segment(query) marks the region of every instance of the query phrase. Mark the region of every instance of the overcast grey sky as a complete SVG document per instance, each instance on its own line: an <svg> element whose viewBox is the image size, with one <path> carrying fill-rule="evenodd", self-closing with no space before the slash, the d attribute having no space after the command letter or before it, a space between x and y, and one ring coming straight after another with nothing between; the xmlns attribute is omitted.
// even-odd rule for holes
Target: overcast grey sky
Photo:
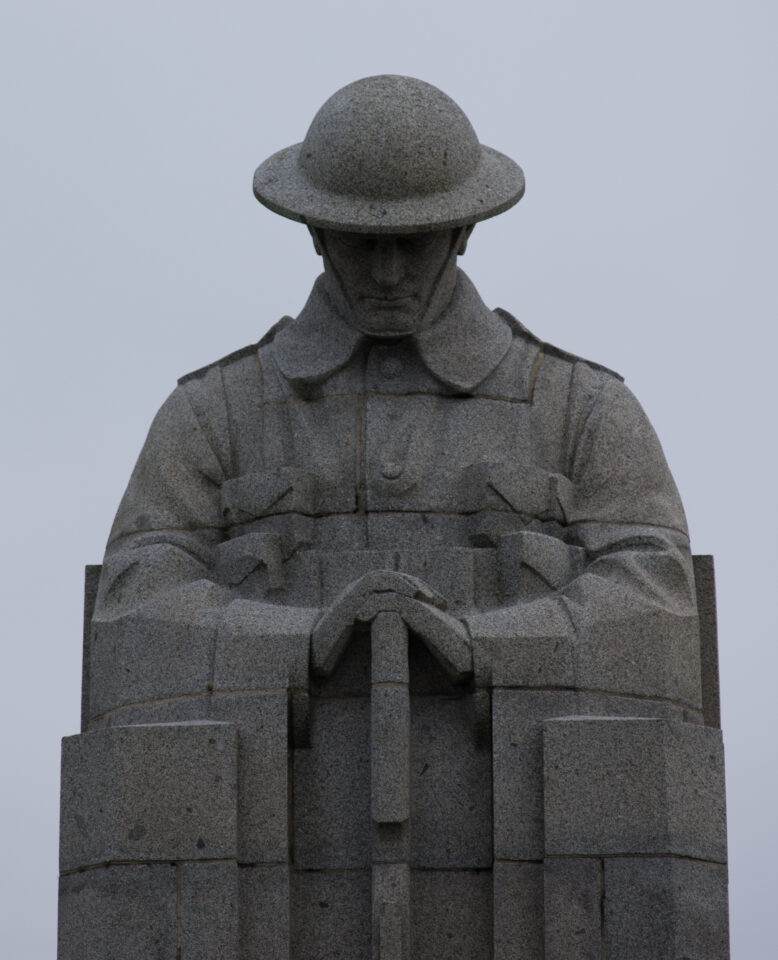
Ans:
<svg viewBox="0 0 778 960"><path fill-rule="evenodd" d="M778 8L773 0L547 0L541 3L447 0L338 0L277 4L198 0L5 0L0 9L0 213L2 342L3 496L9 533L2 559L5 677L0 733L4 776L0 800L4 861L0 892L0 941L7 960L51 960L55 954L59 739L79 727L82 567L100 561L108 528L151 418L179 376L257 339L279 316L299 311L319 266L303 227L270 214L251 198L252 170L267 154L301 139L316 109L331 92L359 76L388 72L416 75L442 88L465 109L482 141L516 158L527 175L527 196L515 210L477 227L463 264L488 304L506 307L543 338L620 371L645 407L661 438L686 505L695 551L716 554L729 815L732 940L734 960L773 960L776 948L776 732L776 439L775 414L777 150L776 45Z"/></svg>

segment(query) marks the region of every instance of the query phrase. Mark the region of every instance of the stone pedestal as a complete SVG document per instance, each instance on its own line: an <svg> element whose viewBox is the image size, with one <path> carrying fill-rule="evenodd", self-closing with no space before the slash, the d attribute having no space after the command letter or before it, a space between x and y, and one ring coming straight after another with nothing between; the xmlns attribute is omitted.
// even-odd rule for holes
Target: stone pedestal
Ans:
<svg viewBox="0 0 778 960"><path fill-rule="evenodd" d="M353 635L335 663L308 682L278 683L271 656L260 670L247 654L244 674L221 684L197 677L192 638L150 637L135 660L146 668L119 692L121 677L107 665L121 659L121 637L86 644L85 731L63 741L59 960L447 960L726 960L728 954L726 844L722 745L715 707L716 670L703 671L703 707L645 690L566 689L553 672L568 669L563 658L547 658L541 684L518 683L520 669L494 657L492 685L458 675L388 613ZM703 625L703 663L712 663L711 570L704 557L696 561ZM255 686L247 689L245 671L254 671Z"/></svg>

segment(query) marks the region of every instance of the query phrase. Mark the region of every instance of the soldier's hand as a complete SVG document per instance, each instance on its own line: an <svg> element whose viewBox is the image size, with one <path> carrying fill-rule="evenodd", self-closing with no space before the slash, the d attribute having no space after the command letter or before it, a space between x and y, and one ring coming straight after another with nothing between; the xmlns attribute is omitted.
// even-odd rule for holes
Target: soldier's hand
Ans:
<svg viewBox="0 0 778 960"><path fill-rule="evenodd" d="M441 608L421 599L394 592L374 592L366 600L359 611L357 619L363 622L372 622L381 612L394 612L400 616L409 630L421 639L454 682L462 682L472 673L472 659L470 639L464 624Z"/></svg>
<svg viewBox="0 0 778 960"><path fill-rule="evenodd" d="M420 579L397 571L377 570L366 574L348 586L325 611L312 632L312 668L319 674L328 675L335 667L349 639L355 622L370 622L381 610L391 610L399 613L410 629L417 633L432 646L437 638L440 646L446 649L462 649L463 643L470 647L463 624L444 612L446 603L444 598Z"/></svg>

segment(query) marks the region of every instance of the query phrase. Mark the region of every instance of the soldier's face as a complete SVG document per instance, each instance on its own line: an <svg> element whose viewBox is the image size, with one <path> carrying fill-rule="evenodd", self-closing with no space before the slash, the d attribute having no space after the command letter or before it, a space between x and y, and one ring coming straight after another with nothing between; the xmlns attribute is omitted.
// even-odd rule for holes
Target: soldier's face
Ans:
<svg viewBox="0 0 778 960"><path fill-rule="evenodd" d="M373 235L320 230L329 292L345 311L350 322L365 334L380 337L401 337L417 332L434 321L451 298L456 276L456 251L451 250L462 231L449 230L400 235Z"/></svg>

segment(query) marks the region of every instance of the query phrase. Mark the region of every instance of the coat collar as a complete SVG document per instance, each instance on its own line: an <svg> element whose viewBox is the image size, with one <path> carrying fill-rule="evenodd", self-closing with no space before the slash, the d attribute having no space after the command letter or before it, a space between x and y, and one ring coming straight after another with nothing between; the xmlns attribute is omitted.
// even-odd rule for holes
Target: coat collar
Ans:
<svg viewBox="0 0 778 960"><path fill-rule="evenodd" d="M472 393L498 365L508 351L512 338L511 328L503 318L486 307L472 283L463 271L458 270L455 288L450 303L432 326L411 338L423 363L438 380L457 393ZM348 323L335 309L325 290L322 275L315 282L308 300L299 316L281 329L273 340L274 356L279 368L295 389L301 391L324 382L347 364L364 342L370 339Z"/></svg>

